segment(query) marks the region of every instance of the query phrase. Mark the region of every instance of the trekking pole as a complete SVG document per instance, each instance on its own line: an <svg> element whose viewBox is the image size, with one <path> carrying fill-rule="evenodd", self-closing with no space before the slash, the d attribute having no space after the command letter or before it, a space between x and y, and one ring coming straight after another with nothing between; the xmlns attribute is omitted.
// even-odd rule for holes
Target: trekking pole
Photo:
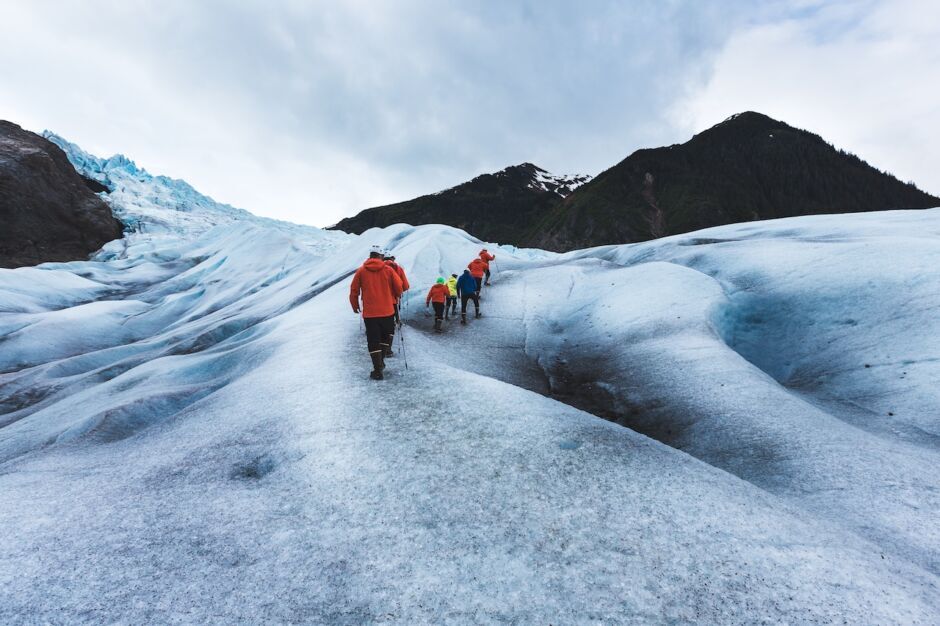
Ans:
<svg viewBox="0 0 940 626"><path fill-rule="evenodd" d="M406 372L408 369L407 357L405 350L405 345L403 333L403 325L399 324L399 332L401 348L402 356L404 361Z"/></svg>

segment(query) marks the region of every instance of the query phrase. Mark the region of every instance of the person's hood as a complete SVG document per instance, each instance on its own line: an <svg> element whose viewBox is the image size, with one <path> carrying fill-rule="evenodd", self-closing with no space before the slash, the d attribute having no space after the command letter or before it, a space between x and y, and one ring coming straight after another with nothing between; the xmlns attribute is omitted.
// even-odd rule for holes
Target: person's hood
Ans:
<svg viewBox="0 0 940 626"><path fill-rule="evenodd" d="M463 272L464 276L465 275L469 274L469 269L464 269Z"/></svg>
<svg viewBox="0 0 940 626"><path fill-rule="evenodd" d="M374 272L384 270L386 267L386 263L382 259L376 258L369 258L363 263L362 267L370 271Z"/></svg>

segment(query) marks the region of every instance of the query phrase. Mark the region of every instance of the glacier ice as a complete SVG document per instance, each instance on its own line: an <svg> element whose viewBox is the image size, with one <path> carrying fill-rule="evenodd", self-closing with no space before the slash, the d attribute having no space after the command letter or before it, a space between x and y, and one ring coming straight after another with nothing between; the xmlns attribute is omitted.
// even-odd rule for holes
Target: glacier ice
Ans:
<svg viewBox="0 0 940 626"><path fill-rule="evenodd" d="M395 225L356 237L256 218L201 196L184 182L148 175L126 158L98 159L59 139L79 171L108 185L114 210L135 228L90 260L0 271L0 622L140 622L674 622L731 623L776 622L933 623L940 617L937 450L938 366L937 306L940 211L824 216L729 226L637 245L601 247L562 255L490 245L500 265L482 299L484 318L431 334L423 296L436 276L460 272L482 244L453 227ZM387 381L371 382L362 331L347 302L348 278L374 243L394 250L414 286L403 302L405 352L390 362Z"/></svg>

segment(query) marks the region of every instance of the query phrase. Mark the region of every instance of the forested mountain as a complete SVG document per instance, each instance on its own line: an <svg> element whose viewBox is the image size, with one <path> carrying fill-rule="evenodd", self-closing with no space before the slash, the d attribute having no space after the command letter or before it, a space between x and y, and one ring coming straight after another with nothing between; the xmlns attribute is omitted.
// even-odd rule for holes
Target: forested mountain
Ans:
<svg viewBox="0 0 940 626"><path fill-rule="evenodd" d="M740 113L699 134L684 144L638 151L559 202L530 227L517 244L557 250L567 250L604 244L642 241L730 223L812 214L824 214L940 206L940 199L871 166L854 155L836 149L819 136L755 112Z"/></svg>

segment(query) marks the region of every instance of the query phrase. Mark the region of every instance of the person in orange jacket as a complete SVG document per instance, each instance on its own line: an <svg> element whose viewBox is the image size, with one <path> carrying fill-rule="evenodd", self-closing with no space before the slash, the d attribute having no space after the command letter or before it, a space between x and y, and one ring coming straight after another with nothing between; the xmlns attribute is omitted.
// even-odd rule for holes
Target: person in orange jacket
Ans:
<svg viewBox="0 0 940 626"><path fill-rule="evenodd" d="M477 285L476 294L479 296L483 284L483 280L488 267L486 262L480 258L476 258L468 264L468 268Z"/></svg>
<svg viewBox="0 0 940 626"><path fill-rule="evenodd" d="M402 293L408 291L410 287L404 268L395 261L395 256L385 252L384 257L386 264L390 266L398 275L402 282ZM401 326L400 315L401 298L399 298L395 305L395 314L394 314L396 326ZM394 353L392 349L394 338L393 332L392 341L386 351L385 358L393 357Z"/></svg>
<svg viewBox="0 0 940 626"><path fill-rule="evenodd" d="M444 315L445 305L450 292L445 282L445 278L439 277L429 291L426 298L426 307L433 303L435 315L434 329L438 332L442 332L442 326Z"/></svg>
<svg viewBox="0 0 940 626"><path fill-rule="evenodd" d="M395 328L395 305L402 292L402 283L397 273L384 262L381 249L377 246L373 246L368 259L356 271L351 282L349 299L354 313L361 313L364 321L368 348L373 367L370 377L376 380L383 380L384 360L385 352L390 348Z"/></svg>
<svg viewBox="0 0 940 626"><path fill-rule="evenodd" d="M486 248L483 248L479 254L480 259L483 260L486 265L485 272L485 285L490 285L490 276L489 263L495 260L495 255L490 254Z"/></svg>
<svg viewBox="0 0 940 626"><path fill-rule="evenodd" d="M396 272L401 280L403 285L402 289L404 293L411 288L404 270L402 266L397 264L395 255L385 256L386 264L393 268Z"/></svg>

